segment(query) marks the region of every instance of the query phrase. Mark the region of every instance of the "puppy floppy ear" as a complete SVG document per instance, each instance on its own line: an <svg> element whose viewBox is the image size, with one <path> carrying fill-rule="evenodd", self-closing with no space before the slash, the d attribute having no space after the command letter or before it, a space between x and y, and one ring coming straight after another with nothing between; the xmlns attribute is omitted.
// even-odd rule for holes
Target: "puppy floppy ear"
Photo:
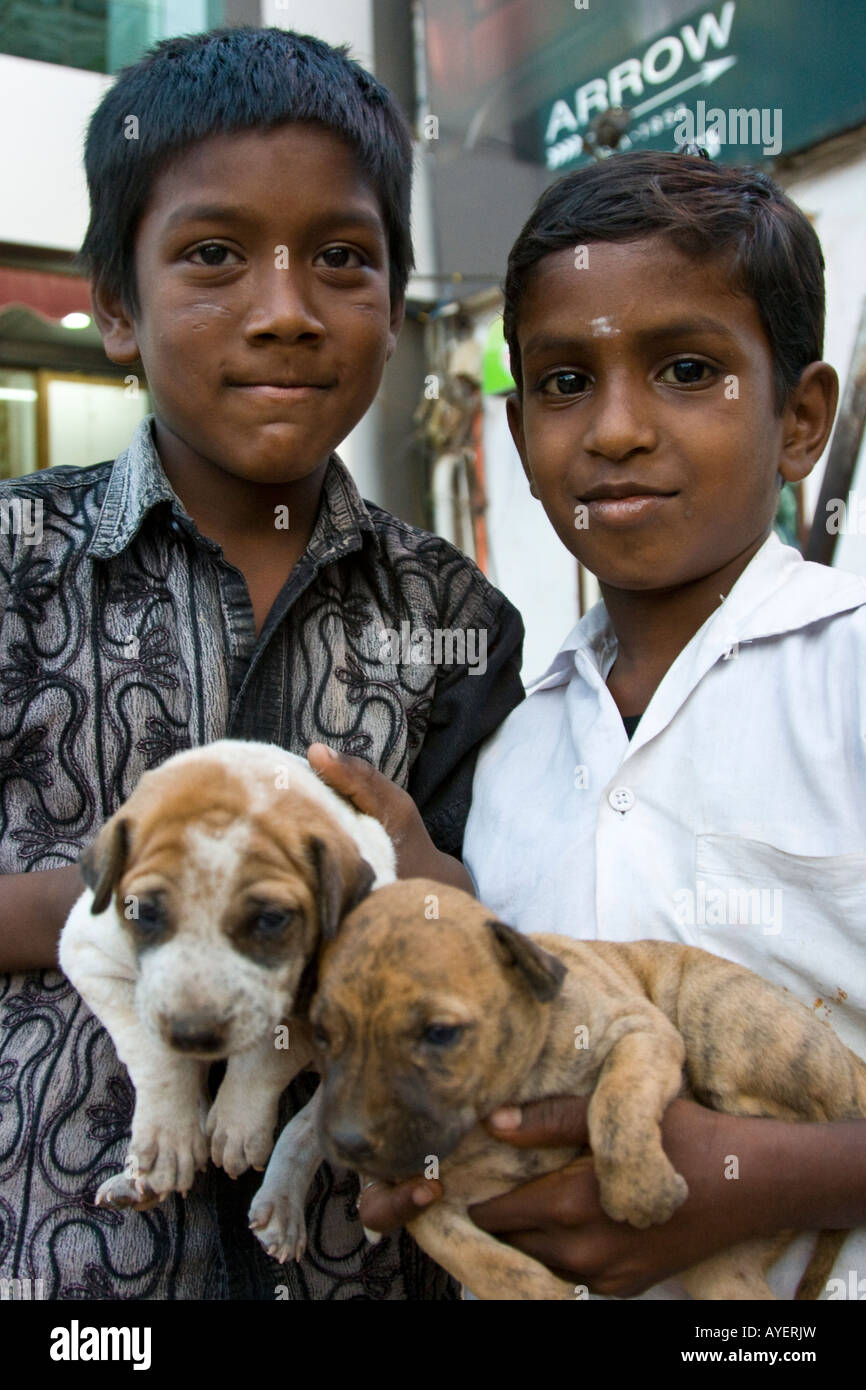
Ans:
<svg viewBox="0 0 866 1390"><path fill-rule="evenodd" d="M85 884L95 892L91 912L95 915L105 911L118 881L124 870L129 853L129 840L128 821L122 818L112 817L103 827L96 839L82 854L79 860L79 865Z"/></svg>
<svg viewBox="0 0 866 1390"><path fill-rule="evenodd" d="M567 971L566 966L560 960L538 946L531 938L496 919L489 919L487 923L495 939L497 955L508 968L516 968L521 974L535 997L543 1002L549 1002L557 995Z"/></svg>
<svg viewBox="0 0 866 1390"><path fill-rule="evenodd" d="M320 934L326 940L334 940L341 919L368 895L375 879L375 874L369 863L355 852L351 858L337 845L314 835L308 843L317 882L317 898Z"/></svg>

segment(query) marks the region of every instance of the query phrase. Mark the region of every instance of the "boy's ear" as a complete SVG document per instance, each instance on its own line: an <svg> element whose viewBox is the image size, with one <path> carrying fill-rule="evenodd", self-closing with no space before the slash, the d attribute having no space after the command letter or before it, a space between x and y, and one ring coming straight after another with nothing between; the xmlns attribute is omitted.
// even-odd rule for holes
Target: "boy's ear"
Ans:
<svg viewBox="0 0 866 1390"><path fill-rule="evenodd" d="M523 427L523 415L521 399L517 392L510 392L506 399L506 406L508 425L533 497L538 499L538 495L530 468L528 464Z"/></svg>
<svg viewBox="0 0 866 1390"><path fill-rule="evenodd" d="M124 364L134 363L140 360L134 323L119 297L107 294L101 285L92 284L91 289L91 302L94 318L102 338L105 352L110 360Z"/></svg>
<svg viewBox="0 0 866 1390"><path fill-rule="evenodd" d="M395 349L398 336L403 324L405 315L405 296L401 296L392 303L391 307L389 329L389 339L386 354L386 360L390 359Z"/></svg>
<svg viewBox="0 0 866 1390"><path fill-rule="evenodd" d="M783 438L778 471L785 481L797 482L808 476L824 449L831 431L838 401L839 385L836 372L827 362L812 362L804 369L799 381L791 392L783 413Z"/></svg>

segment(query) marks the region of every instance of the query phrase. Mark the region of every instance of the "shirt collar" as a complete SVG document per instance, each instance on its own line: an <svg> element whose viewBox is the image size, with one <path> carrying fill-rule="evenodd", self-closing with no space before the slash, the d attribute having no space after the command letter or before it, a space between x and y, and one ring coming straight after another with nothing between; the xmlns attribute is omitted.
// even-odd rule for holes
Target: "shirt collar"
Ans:
<svg viewBox="0 0 866 1390"><path fill-rule="evenodd" d="M866 604L866 579L837 569L805 561L799 551L784 544L772 531L727 595L678 658L694 647L704 659L716 660L739 643L793 631L830 616ZM604 602L600 600L568 634L547 670L528 687L528 693L565 684L571 678L579 651L588 651L599 670L617 643Z"/></svg>
<svg viewBox="0 0 866 1390"><path fill-rule="evenodd" d="M161 502L170 505L174 530L183 530L207 546L214 545L202 537L167 479L156 448L152 430L154 415L147 415L139 424L127 449L118 455L112 468L107 489L87 553L95 558L108 559L120 554L134 538L148 513ZM335 453L330 459L325 475L317 520L307 550L307 555L318 564L324 564L362 546L364 532L370 535L377 551L381 545L373 520L346 466Z"/></svg>

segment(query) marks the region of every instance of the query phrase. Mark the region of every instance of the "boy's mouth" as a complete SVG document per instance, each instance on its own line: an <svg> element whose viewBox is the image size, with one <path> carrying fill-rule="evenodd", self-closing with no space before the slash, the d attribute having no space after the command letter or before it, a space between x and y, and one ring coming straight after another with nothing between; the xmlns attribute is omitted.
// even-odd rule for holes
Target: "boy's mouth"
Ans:
<svg viewBox="0 0 866 1390"><path fill-rule="evenodd" d="M228 381L227 385L255 399L283 402L306 399L331 388L335 382L316 382L297 379L276 377L272 379L265 379L253 381Z"/></svg>
<svg viewBox="0 0 866 1390"><path fill-rule="evenodd" d="M590 518L612 524L626 524L642 521L660 509L663 504L678 494L674 491L660 491L636 482L623 481L615 483L601 484L584 492L579 501L587 506Z"/></svg>

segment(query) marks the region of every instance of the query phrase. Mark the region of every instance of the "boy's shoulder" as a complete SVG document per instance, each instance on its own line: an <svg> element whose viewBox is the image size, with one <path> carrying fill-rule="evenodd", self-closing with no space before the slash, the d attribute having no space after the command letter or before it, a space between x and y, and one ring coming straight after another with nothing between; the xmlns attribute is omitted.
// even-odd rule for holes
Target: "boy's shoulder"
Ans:
<svg viewBox="0 0 866 1390"><path fill-rule="evenodd" d="M49 561L82 553L91 542L114 465L114 460L109 460L90 466L57 466L9 479L0 480L0 571L7 571L22 562Z"/></svg>
<svg viewBox="0 0 866 1390"><path fill-rule="evenodd" d="M730 626L736 626L743 640L781 635L800 631L827 619L854 615L866 605L866 578L855 573L805 560L798 550L784 543L774 534L769 537L742 574L723 605Z"/></svg>
<svg viewBox="0 0 866 1390"><path fill-rule="evenodd" d="M55 491L66 492L91 488L108 479L116 461L112 459L86 466L72 465L57 465L12 478L0 479L0 498L31 495L35 493L47 496Z"/></svg>

